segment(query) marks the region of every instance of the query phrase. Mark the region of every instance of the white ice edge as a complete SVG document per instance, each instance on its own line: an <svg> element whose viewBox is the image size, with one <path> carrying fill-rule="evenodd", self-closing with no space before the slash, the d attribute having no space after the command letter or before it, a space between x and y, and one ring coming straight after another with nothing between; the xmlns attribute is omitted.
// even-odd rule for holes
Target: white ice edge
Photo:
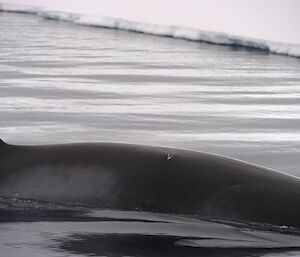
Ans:
<svg viewBox="0 0 300 257"><path fill-rule="evenodd" d="M171 37L175 38L221 45L236 46L247 47L267 51L275 54L286 55L293 57L300 57L300 44L295 44L271 41L229 34L221 32L215 32L177 26L171 26L138 22L123 19L100 16L95 16L76 13L71 13L51 10L44 8L6 4L0 4L0 11L25 13L37 15L46 19L51 19L74 23L79 25L99 27L123 30L159 36Z"/></svg>

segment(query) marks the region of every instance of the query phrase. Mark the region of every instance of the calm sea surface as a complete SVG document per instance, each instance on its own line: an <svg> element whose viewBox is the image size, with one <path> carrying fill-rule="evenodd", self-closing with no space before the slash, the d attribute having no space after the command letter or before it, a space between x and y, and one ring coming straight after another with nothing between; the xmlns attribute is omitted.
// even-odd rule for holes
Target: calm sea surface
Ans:
<svg viewBox="0 0 300 257"><path fill-rule="evenodd" d="M8 142L18 144L33 144L96 141L123 142L175 147L212 152L251 162L300 176L300 59L275 55L259 51L234 48L146 35L122 31L80 26L41 18L29 15L0 13L0 136Z"/></svg>
<svg viewBox="0 0 300 257"><path fill-rule="evenodd" d="M122 142L182 148L217 153L300 176L300 59L270 54L263 51L214 45L122 31L76 25L23 14L0 13L0 138L11 144L31 144L64 143L93 141ZM80 223L51 223L39 222L34 225L26 223L0 223L0 256L76 256L115 255L94 250L76 252L76 242L87 242L86 249L95 247L93 234L81 241L79 234L57 251L50 251L48 238L59 236L63 238L66 232L94 231L93 226ZM147 238L145 243L151 248L153 242ZM133 254L123 249L124 255ZM153 256L157 253L150 253L142 256ZM44 250L39 250L41 245L46 245ZM60 243L59 238L51 242ZM73 255L64 254L65 250Z"/></svg>

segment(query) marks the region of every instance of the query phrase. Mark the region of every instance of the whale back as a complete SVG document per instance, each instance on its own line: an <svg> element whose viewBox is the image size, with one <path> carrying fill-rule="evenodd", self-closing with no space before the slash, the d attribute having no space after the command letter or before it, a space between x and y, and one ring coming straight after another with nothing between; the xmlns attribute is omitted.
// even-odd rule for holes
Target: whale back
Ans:
<svg viewBox="0 0 300 257"><path fill-rule="evenodd" d="M112 209L151 211L161 213L170 213L230 220L239 220L297 227L300 228L300 180L296 178L260 167L215 155L177 149L110 143L92 143L57 145L31 146L23 146L7 145L2 141L5 147L0 147L0 197L14 198L16 194L19 198Z"/></svg>

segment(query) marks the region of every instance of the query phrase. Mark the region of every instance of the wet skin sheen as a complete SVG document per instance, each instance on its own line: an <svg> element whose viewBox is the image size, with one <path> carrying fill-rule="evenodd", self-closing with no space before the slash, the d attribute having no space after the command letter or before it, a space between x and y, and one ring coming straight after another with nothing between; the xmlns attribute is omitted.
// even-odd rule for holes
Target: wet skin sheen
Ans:
<svg viewBox="0 0 300 257"><path fill-rule="evenodd" d="M300 228L300 180L294 177L253 165L219 156L204 153L165 148L145 146L107 143L90 143L36 146L15 146L6 144L1 140L0 153L0 197L13 197L54 202L113 209L138 210L189 215L196 215L201 218L216 218L228 220L264 223L275 225L285 225Z"/></svg>

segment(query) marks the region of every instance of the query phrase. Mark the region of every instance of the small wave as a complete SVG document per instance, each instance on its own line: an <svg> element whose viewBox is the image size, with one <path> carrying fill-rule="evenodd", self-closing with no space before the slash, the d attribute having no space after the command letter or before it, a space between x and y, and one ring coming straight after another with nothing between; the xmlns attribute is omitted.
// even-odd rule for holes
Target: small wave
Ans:
<svg viewBox="0 0 300 257"><path fill-rule="evenodd" d="M294 57L300 57L300 45L298 44L285 43L251 38L235 35L219 32L215 32L196 29L177 26L171 26L136 22L122 19L99 16L95 16L57 11L53 11L36 7L5 4L0 4L0 11L33 14L40 16L46 19L52 19L61 21L70 22L80 25L107 28L116 29L147 34L176 38L221 45L238 46L263 50L272 53Z"/></svg>
<svg viewBox="0 0 300 257"><path fill-rule="evenodd" d="M84 208L38 201L19 199L0 198L0 222L24 222L54 221L54 224L60 224L56 222L65 222L63 228L73 232L76 227L76 222L80 222L81 228L78 232L82 233L82 227L90 234L97 233L98 236L105 237L115 236L117 241L123 237L139 236L137 237L151 236L154 238L158 238L162 235L175 239L174 244L179 247L207 248L216 249L220 248L225 249L279 249L300 248L299 234L297 230L293 231L285 228L271 227L263 227L260 225L245 223L235 223L222 220L205 219L205 220L183 215L168 214L149 212L102 209ZM49 228L49 223L47 223L47 231ZM70 223L70 228L65 227Z"/></svg>
<svg viewBox="0 0 300 257"><path fill-rule="evenodd" d="M70 205L66 204L62 204L51 202L32 200L28 199L10 198L0 197L0 210L28 210L26 209L34 210L32 209L39 210L63 210L61 209L68 210L70 209L75 210L80 210L85 208L83 207Z"/></svg>

